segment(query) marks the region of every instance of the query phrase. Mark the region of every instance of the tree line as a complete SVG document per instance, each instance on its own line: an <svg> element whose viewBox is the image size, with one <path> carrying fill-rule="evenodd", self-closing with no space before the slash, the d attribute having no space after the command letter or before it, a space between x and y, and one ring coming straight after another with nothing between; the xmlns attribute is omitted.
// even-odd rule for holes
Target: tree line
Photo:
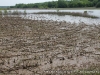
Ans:
<svg viewBox="0 0 100 75"><path fill-rule="evenodd" d="M40 3L32 3L26 4L20 3L22 4L17 4L14 6L10 6L10 8L73 8L77 7L75 8L80 7L98 7L96 8L100 7L100 0L59 0L57 1L52 1Z"/></svg>

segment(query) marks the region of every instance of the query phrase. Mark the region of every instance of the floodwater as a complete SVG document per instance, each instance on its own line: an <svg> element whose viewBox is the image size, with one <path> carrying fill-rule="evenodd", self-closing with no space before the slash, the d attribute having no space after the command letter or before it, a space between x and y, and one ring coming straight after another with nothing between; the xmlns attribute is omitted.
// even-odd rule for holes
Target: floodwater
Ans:
<svg viewBox="0 0 100 75"><path fill-rule="evenodd" d="M40 9L26 10L17 9L17 11L23 12L26 11L28 13L33 13L34 14L28 14L27 15L26 14L27 18L32 19L38 20L36 19L41 20L49 20L60 21L64 21L73 23L73 22L77 23L82 22L89 24L100 24L100 14L100 10L94 10L96 9L92 10L94 9L88 10L59 10L59 12L77 12L84 13L84 11L88 11L86 12L90 15L93 15L99 17L99 18L96 19L83 17L76 16L66 15L60 16L62 15L58 15L52 14L54 15L48 14L35 14L34 13L38 12L57 12L57 10L53 10L43 9L45 10L42 9L38 10ZM12 10L10 11L14 11L16 10Z"/></svg>

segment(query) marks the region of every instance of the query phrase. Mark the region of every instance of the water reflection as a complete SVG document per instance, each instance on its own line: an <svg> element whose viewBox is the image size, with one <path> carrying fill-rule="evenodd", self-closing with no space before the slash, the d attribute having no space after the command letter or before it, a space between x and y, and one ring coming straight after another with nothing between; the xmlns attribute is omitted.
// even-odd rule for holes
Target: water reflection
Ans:
<svg viewBox="0 0 100 75"><path fill-rule="evenodd" d="M99 24L100 23L100 19L95 19L82 17L71 16L69 15L61 16L57 15L43 14L29 14L28 13L27 18L31 19L40 20L47 20L60 21L64 21L73 23L73 22L77 23L82 22L89 24L94 24L92 23L96 24Z"/></svg>
<svg viewBox="0 0 100 75"><path fill-rule="evenodd" d="M48 11L53 12L57 12L57 10L26 10L26 12L28 13L32 13L34 14L28 14L27 13L27 18L32 19L33 19L38 20L36 19L41 20L48 20L61 21L65 21L70 22L74 23L72 22L79 23L80 21L86 23L91 24L95 23L93 24L99 24L100 22L100 18L96 19L88 18L84 17L80 17L76 16L78 17L74 16L67 15L63 16L57 15L43 14L36 14L33 13L39 12L50 12ZM77 12L84 13L84 11L88 11L86 12L90 15L92 15L100 17L100 10L59 10L59 12ZM25 10L18 10L16 11L24 12ZM12 10L10 11L14 11L16 10ZM32 18L32 17L33 17L34 18Z"/></svg>

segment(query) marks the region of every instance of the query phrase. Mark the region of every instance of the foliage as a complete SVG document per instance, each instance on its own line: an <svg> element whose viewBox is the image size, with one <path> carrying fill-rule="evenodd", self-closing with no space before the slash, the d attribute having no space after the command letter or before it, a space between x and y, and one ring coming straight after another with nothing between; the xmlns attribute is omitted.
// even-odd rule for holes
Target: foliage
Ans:
<svg viewBox="0 0 100 75"><path fill-rule="evenodd" d="M67 0L60 0L56 1L52 1L40 3L34 3L26 4L20 3L22 4L17 4L14 6L10 6L10 8L67 8L70 7L68 8L82 7L96 7L94 6L98 7L99 3L98 5L99 0L69 0L71 1Z"/></svg>
<svg viewBox="0 0 100 75"><path fill-rule="evenodd" d="M100 2L98 2L96 6L97 8L100 7Z"/></svg>
<svg viewBox="0 0 100 75"><path fill-rule="evenodd" d="M67 4L65 0L58 0L58 8L66 8L67 6Z"/></svg>

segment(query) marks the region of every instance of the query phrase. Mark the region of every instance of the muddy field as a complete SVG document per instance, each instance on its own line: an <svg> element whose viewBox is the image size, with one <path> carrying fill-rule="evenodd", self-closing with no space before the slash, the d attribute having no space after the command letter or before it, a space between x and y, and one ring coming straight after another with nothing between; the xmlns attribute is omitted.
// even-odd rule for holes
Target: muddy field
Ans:
<svg viewBox="0 0 100 75"><path fill-rule="evenodd" d="M100 73L98 73L96 72L100 72L100 25L88 25L82 22L79 23L79 24L62 21L61 22L49 20L50 21L38 20L34 20L24 19L20 17L16 16L17 17L5 16L4 17L0 17L0 75L85 75L84 73L79 73L78 70L81 71L94 71L97 73L96 75L99 75ZM86 75L94 75L94 74L87 73Z"/></svg>

